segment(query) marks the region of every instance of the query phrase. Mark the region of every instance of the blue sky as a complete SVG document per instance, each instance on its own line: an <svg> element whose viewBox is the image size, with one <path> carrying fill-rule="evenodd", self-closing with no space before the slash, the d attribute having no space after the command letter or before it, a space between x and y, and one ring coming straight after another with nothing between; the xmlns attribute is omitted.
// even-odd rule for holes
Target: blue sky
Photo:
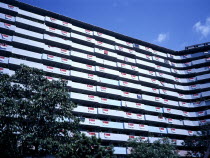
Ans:
<svg viewBox="0 0 210 158"><path fill-rule="evenodd" d="M207 42L210 42L210 0L19 0L19 1L33 5L48 10L94 25L139 39L148 42L156 44L170 49L181 50L186 46Z"/></svg>

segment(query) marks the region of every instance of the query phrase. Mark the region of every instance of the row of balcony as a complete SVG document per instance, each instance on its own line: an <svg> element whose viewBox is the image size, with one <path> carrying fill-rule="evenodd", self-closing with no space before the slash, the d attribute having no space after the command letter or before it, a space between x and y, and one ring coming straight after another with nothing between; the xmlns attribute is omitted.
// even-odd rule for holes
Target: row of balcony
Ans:
<svg viewBox="0 0 210 158"><path fill-rule="evenodd" d="M180 56L175 56L173 55L160 52L147 47L136 44L132 44L132 43L117 39L115 37L108 35L95 31L93 31L81 28L73 25L68 22L63 21L50 17L46 16L42 16L38 14L23 10L15 6L9 5L4 3L0 3L0 7L11 11L17 12L18 14L26 16L43 22L44 23L45 21L48 22L56 24L59 28L59 26L64 27L75 30L75 31L90 35L92 35L106 39L112 41L114 41L119 44L128 47L133 47L141 49L163 57L168 57L176 59L183 59L197 57L202 55L201 53L197 53ZM0 16L1 18L5 18L4 16ZM7 17L9 20L11 19L9 16L9 18ZM209 52L204 52L204 54L207 53Z"/></svg>
<svg viewBox="0 0 210 158"><path fill-rule="evenodd" d="M166 58L168 57L176 59L181 59L190 58L190 55L184 55L183 57L175 56L157 51L147 47L142 46L137 44L133 44L128 42L117 39L112 36L101 33L94 31L92 31L75 26L67 22L64 22L54 18L48 17L46 15L46 17L20 9L16 7L2 3L1 2L0 7L3 8L17 12L21 15L27 16L31 18L37 19L44 22L45 21L53 23L59 25L63 27L67 27L68 28L84 34L91 35L99 36L99 37L114 41L118 44L121 45L123 45L129 48L125 48L121 46L116 46L115 50L116 49L121 51L125 51L127 53L136 54L132 51L134 50L130 50L129 47L133 48L131 47L139 48L152 53L156 55L161 56ZM44 24L35 22L18 17L13 17L9 15L1 14L0 18L12 21L18 20L16 21L21 22L32 26L37 27L41 29L45 29L44 28L48 31L52 32L65 36L69 37L71 33L54 28L44 26ZM164 60L156 56L154 60L164 62ZM177 67L186 67L186 64L183 64L179 65L178 63ZM195 64L202 63L202 61L195 61L194 65ZM86 40L91 41L91 38L86 37L89 38ZM103 44L99 41L98 44L101 45ZM196 57L199 55L195 54L195 58ZM14 9L12 9L9 7L7 6L10 6ZM77 35L75 36L79 36L81 35ZM205 52L205 56L207 52Z"/></svg>
<svg viewBox="0 0 210 158"><path fill-rule="evenodd" d="M86 136L91 137L95 136L95 137L103 139L101 140L110 141L120 141L125 142L132 139L139 138L143 140L144 141L150 141L148 142L153 143L153 142L161 139L163 138L155 137L148 137L138 136L123 134L110 133L98 132L93 132L81 131L82 134L83 132ZM182 146L184 141L182 140L175 139L171 139L171 142L176 145L178 146Z"/></svg>
<svg viewBox="0 0 210 158"><path fill-rule="evenodd" d="M182 135L189 136L196 135L198 134L197 131L187 130L183 129L171 128L158 127L145 125L143 124L129 123L121 122L105 121L97 119L90 118L86 118L82 117L80 120L80 125L87 126L99 127L104 128L114 129L123 130L121 129L128 131L138 131L147 132L156 133L167 134L178 135Z"/></svg>
<svg viewBox="0 0 210 158"><path fill-rule="evenodd" d="M171 79L172 80L178 81L182 83L193 82L193 81L206 79L208 78L208 74L200 75L196 77L186 78L179 78L163 73L141 69L135 66L118 62L111 62L111 61L98 58L93 55L90 55L73 51L70 52L69 50L61 49L60 49L56 47L52 47L44 44L40 42L30 40L15 36L11 36L3 34L1 34L1 39L6 40L8 40L20 43L23 41L29 45L35 46L35 44L41 46L43 46L44 49L48 51L52 51L54 54L55 52L60 54L71 55L73 59L74 58L79 58L90 61L90 63L96 62L102 64L111 66L114 68L121 68L125 71L128 71L129 73L134 72L134 74L139 72L140 73L152 76L154 76ZM1 44L1 49L7 51L11 51L11 47L8 45ZM137 76L133 75L132 74L130 79L132 79L136 80L137 78ZM31 56L37 58L36 55L38 53L32 52ZM142 77L143 82L145 80L148 82L151 80L143 79L146 77ZM126 77L126 73L122 73L124 77ZM200 69L207 70L206 68L198 68ZM193 86L192 86L191 88L197 88ZM181 88L177 88L179 89L183 89L183 87ZM118 74L119 76L119 72L117 72ZM151 81L154 83L155 79L154 81Z"/></svg>
<svg viewBox="0 0 210 158"><path fill-rule="evenodd" d="M210 110L206 110L197 112L190 112L169 108L151 106L139 103L137 103L138 101L140 99L145 99L145 96L151 101L154 98L151 96L132 94L131 96L132 100L136 100L137 102L128 101L122 101L111 99L105 98L107 97L101 97L103 98L93 95L89 95L85 94L75 93L71 92L70 95L72 99L79 103L88 103L93 105L96 104L100 104L108 106L125 107L126 107L134 109L140 109L146 111L154 112L159 113L165 113L177 115L187 117L199 117L203 116L208 115L210 114ZM69 80L67 86L71 87L73 89L77 89L81 92L82 92L86 90L90 92L89 93L96 91L97 87L92 85L78 83L70 81ZM177 106L186 107L195 107L206 106L210 104L202 100L202 102L186 103L188 102L177 102ZM13 73L15 72L5 68L0 68L0 72L11 75L15 74ZM123 93L123 97L129 97L130 93ZM86 74L90 79L94 79L94 75L89 76L91 75ZM46 77L50 80L52 80L56 78L50 77ZM86 73L82 73L80 77L84 77ZM39 66L35 64L34 67L39 68L41 68ZM61 73L63 74L67 73L61 70ZM33 67L30 62L28 64ZM162 98L158 98L159 100L163 100ZM98 86L99 90L102 87ZM174 103L170 105L174 106ZM26 61L24 64L28 62ZM21 63L22 62L18 63L21 64ZM115 94L119 95L116 93L115 93ZM140 117L140 116L141 115L137 116ZM103 92L103 87L102 90ZM107 95L108 97L108 92Z"/></svg>
<svg viewBox="0 0 210 158"><path fill-rule="evenodd" d="M1 60L0 61L1 63L17 65L23 64L41 69L42 69L47 72L54 73L59 75L63 75L67 76L81 80L83 79L86 80L91 80L91 82L103 82L103 78L98 77L97 75L89 74L72 70L56 68L57 67L47 66L42 64L14 58L9 58L1 56ZM103 93L107 95L115 95L137 100L142 100L140 99L157 102L164 104L176 106L184 106L189 107L189 105L188 104L184 102L184 105L182 102L180 103L176 101L161 98L142 94L143 95L128 92L124 92L120 90L106 87L98 86L97 87L97 91L95 88L95 92L98 92ZM123 86L143 91L156 93L159 94L163 94L171 96L177 96L178 98L187 99L198 99L202 97L205 97L209 95L209 91L199 93L190 95L185 94L179 94L175 92L162 89L151 88L137 84L133 84L125 81L119 81L118 84L119 86ZM71 61L70 60L66 60L62 61L62 60L59 62L71 63ZM102 72L106 71L104 69L100 69L100 67L97 67L99 72L104 71ZM85 90L89 91L89 89L82 89ZM114 69L110 72L113 73ZM84 86L77 86L80 87L86 87ZM78 65L81 67L82 63L81 65ZM89 69L92 68L91 66ZM76 65L75 63L74 66Z"/></svg>
<svg viewBox="0 0 210 158"><path fill-rule="evenodd" d="M208 88L210 84L209 83L199 84L189 86L185 86L175 85L158 81L154 79L150 79L145 77L127 74L128 73L120 73L119 71L102 67L85 64L80 63L72 61L72 60L55 56L52 55L35 53L30 51L23 51L25 50L15 48L11 49L11 46L6 45L2 44L1 46L2 50L6 50L8 48L7 52L9 50L15 54L31 57L41 60L42 60L43 64L47 64L49 60L49 62L56 62L58 66L58 64L62 64L65 69L61 69L64 71L65 70L67 76L70 75L70 71L67 70L71 67L74 69L82 69L90 72L94 74L96 73L100 76L117 78L119 77L125 80L141 81L146 82L150 82L154 84L158 84L159 86L163 86L169 88L183 90L192 90L204 88ZM186 99L195 99L208 96L209 92L208 91L194 94L181 94L169 90L163 89L152 88L126 81L121 81L109 79L111 82L112 80L111 85L113 82L117 86L125 87L152 93L161 94L162 94L179 98ZM36 64L42 69L44 69L49 72L60 74L59 68L54 67L50 66L45 66L39 63ZM10 63L13 64L13 62L10 62L9 58L2 56L0 62L6 64ZM98 76L96 76L97 80L101 82ZM120 96L122 92L117 92ZM168 103L168 101L164 99L164 102ZM13 59L15 63L15 60L20 60L18 59ZM89 55L91 59L93 56ZM157 100L157 97L153 99ZM208 75L206 74L206 76L210 76ZM35 65L36 63L32 64ZM107 93L109 93L108 90ZM145 98L147 98L146 95ZM135 69L136 71L136 66Z"/></svg>
<svg viewBox="0 0 210 158"><path fill-rule="evenodd" d="M184 120L180 120L176 119L168 118L162 116L158 116L143 114L137 114L135 113L122 111L110 109L104 108L99 108L89 107L78 105L73 111L80 114L94 114L98 116L106 117L111 118L117 118L129 120L137 120L150 121L159 123L163 123L167 124L185 126L199 126L205 124L206 122L210 122L210 119L197 121ZM197 114L201 116L202 115L204 115L205 111L204 113L198 112ZM149 111L151 107L146 107L145 105L145 110L147 110ZM162 109L158 109L155 111L159 111ZM149 109L146 109L147 108Z"/></svg>
<svg viewBox="0 0 210 158"><path fill-rule="evenodd" d="M163 71L170 73L185 74L197 73L210 70L209 69L209 67L197 69L180 70L172 69L168 68L138 59L134 59L127 57L122 56L112 52L110 52L110 55L116 54L114 55L117 57L116 59L125 61L130 62L134 64L139 64L147 66ZM7 29L9 29L21 34L27 35L40 39L45 39L51 41L57 42L69 46L73 45L77 48L78 44L73 43L69 40L50 35L46 34L42 34L19 28L16 28L16 26L9 24L0 22L0 27ZM97 45L104 47L104 48L113 49L113 50L118 49L118 46L114 46L109 44L98 41L94 42L96 41L93 38L87 37L73 33L70 34L69 32L61 31L48 27L47 28L46 26L47 30L51 30L51 32L60 32L60 34L65 36L74 38L82 40L89 42L94 43ZM186 63L181 64L177 63L177 64L169 62L173 67L186 67L210 61L209 60L208 56L207 58L201 59ZM147 58L145 59L150 59L154 61L159 61L166 64L166 60L156 56L150 56L141 54L143 55L140 56L144 56ZM82 47L80 48L81 50L83 46L86 51L90 51L93 52L93 48L81 45ZM12 36L8 36L11 38L6 38L2 36L2 39L5 40L11 41L12 40ZM148 75L152 75L154 74L149 74L146 72L142 71L142 72L147 74ZM30 25L34 26L34 23ZM95 50L94 50L94 52L99 52ZM135 54L134 50L132 53ZM4 35L7 36L9 35ZM90 49L85 49L88 48Z"/></svg>

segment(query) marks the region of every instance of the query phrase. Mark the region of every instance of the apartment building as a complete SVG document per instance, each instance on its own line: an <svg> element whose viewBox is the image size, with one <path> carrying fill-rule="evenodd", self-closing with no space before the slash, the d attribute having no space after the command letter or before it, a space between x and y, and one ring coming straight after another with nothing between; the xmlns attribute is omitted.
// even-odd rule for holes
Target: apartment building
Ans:
<svg viewBox="0 0 210 158"><path fill-rule="evenodd" d="M95 136L102 139L104 145L114 144L115 155L122 157L131 151L124 144L129 138L133 138L141 136L142 139L152 142L163 137L168 137L177 145L180 150L180 155L184 155L184 149L182 145L183 140L195 134L200 130L200 126L210 121L210 99L210 43L201 44L188 47L184 50L180 51L175 51L149 43L95 26L67 17L13 0L1 0L0 5L0 72L12 75L17 68L22 64L44 70L49 80L55 80L59 78L68 80L69 94L71 98L78 106L74 110L75 115L81 118L80 127L81 131L88 136Z"/></svg>

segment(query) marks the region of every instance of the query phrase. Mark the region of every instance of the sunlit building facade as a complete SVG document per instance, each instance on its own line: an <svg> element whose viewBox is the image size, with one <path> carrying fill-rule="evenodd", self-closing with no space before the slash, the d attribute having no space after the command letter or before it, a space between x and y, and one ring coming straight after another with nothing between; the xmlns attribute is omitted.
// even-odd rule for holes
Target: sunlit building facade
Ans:
<svg viewBox="0 0 210 158"><path fill-rule="evenodd" d="M179 147L181 156L185 153L182 144L183 140L197 133L202 125L209 121L210 111L209 107L210 103L210 44L208 43L188 47L184 50L180 51L175 51L168 49L111 31L66 17L55 13L31 6L17 1L1 0L0 5L0 71L7 74L12 75L17 68L22 64L44 70L49 80L54 80L61 78L68 81L69 93L72 101L79 105L74 110L75 115L81 118L80 126L80 130L88 136L95 136L102 139L104 145L114 144L115 154L122 158L131 151L124 144L130 138L140 137L144 140L148 140L152 142L163 137L168 137Z"/></svg>

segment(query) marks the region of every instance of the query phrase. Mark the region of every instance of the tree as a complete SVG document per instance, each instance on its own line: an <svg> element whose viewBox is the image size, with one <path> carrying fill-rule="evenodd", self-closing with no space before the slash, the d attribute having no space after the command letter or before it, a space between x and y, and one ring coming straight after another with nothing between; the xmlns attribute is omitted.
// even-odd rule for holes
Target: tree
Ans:
<svg viewBox="0 0 210 158"><path fill-rule="evenodd" d="M66 81L62 80L56 81L49 81L44 75L46 74L41 70L22 65L21 68L16 71L15 75L11 76L4 74L0 74L0 157L10 157L14 158L30 156L35 157L50 155L61 158L70 157L79 158L83 157L86 158L90 158L112 157L113 153L113 148L111 147L106 148L101 145L101 140L94 137L88 137L80 134L78 126L79 124L79 119L72 114L72 110L77 106L70 101L69 91L67 87Z"/></svg>
<svg viewBox="0 0 210 158"><path fill-rule="evenodd" d="M23 66L12 76L10 76L3 74L0 75L0 139L0 153L6 157L19 157L28 155L37 156L52 154L56 156L61 156L65 155L67 151L71 149L73 139L70 134L73 134L77 132L78 120L72 113L72 111L75 106L70 100L70 96L69 96L65 81L50 81L44 77L44 71Z"/></svg>
<svg viewBox="0 0 210 158"><path fill-rule="evenodd" d="M189 137L183 142L183 145L186 147L187 151L188 151L186 156L189 157L202 157L206 158L210 157L210 123L206 122L208 123L205 123L201 126L200 131L198 131L196 135Z"/></svg>
<svg viewBox="0 0 210 158"><path fill-rule="evenodd" d="M128 147L129 147L131 152L129 156L131 158L178 158L178 154L176 153L176 149L175 147L168 138L164 138L159 140L153 141L155 142L151 143L147 140L145 141L141 139L141 137L138 138L132 139L131 138L128 142Z"/></svg>
<svg viewBox="0 0 210 158"><path fill-rule="evenodd" d="M114 157L114 151L112 146L104 147L106 146L101 146L101 139L96 138L95 136L91 137L87 137L83 134L78 134L77 136L76 134L74 138L75 140L71 151L67 157L76 158L109 158Z"/></svg>

